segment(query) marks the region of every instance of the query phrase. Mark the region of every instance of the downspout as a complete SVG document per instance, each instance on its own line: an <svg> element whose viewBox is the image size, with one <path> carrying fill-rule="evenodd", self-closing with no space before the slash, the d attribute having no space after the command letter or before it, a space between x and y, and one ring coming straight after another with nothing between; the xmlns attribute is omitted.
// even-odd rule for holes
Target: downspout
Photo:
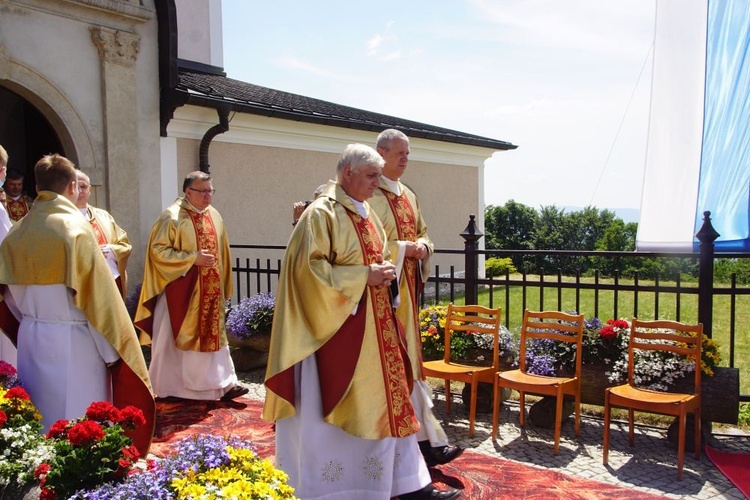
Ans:
<svg viewBox="0 0 750 500"><path fill-rule="evenodd" d="M208 160L208 152L210 144L214 137L229 130L229 108L226 106L219 106L216 108L219 116L219 123L210 128L204 135L201 141L199 152L199 170L206 173L210 173L210 166Z"/></svg>

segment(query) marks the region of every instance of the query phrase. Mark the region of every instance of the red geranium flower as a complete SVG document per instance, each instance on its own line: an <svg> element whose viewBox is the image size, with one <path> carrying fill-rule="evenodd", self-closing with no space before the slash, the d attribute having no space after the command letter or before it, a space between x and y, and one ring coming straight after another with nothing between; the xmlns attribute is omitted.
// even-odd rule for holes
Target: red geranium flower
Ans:
<svg viewBox="0 0 750 500"><path fill-rule="evenodd" d="M616 328L627 329L629 328L627 321L620 319L615 319L614 321L613 319L611 325Z"/></svg>
<svg viewBox="0 0 750 500"><path fill-rule="evenodd" d="M57 495L55 491L49 488L43 488L40 493L40 500L55 500L57 499Z"/></svg>
<svg viewBox="0 0 750 500"><path fill-rule="evenodd" d="M46 436L48 440L49 439L57 438L62 436L65 434L67 426L69 425L69 420L58 420L51 426Z"/></svg>
<svg viewBox="0 0 750 500"><path fill-rule="evenodd" d="M2 410L0 410L0 428L2 428L4 426L8 419L7 414Z"/></svg>
<svg viewBox="0 0 750 500"><path fill-rule="evenodd" d="M145 417L141 409L133 406L128 406L120 410L119 422L125 429L133 429L146 423Z"/></svg>
<svg viewBox="0 0 750 500"><path fill-rule="evenodd" d="M51 468L51 466L47 463L41 463L34 471L34 477L37 479L42 479L42 477L47 475Z"/></svg>
<svg viewBox="0 0 750 500"><path fill-rule="evenodd" d="M140 456L140 454L136 447L132 445L125 447L123 447L122 452L124 456L128 459L132 461L136 461Z"/></svg>
<svg viewBox="0 0 750 500"><path fill-rule="evenodd" d="M93 442L103 439L105 434L101 425L97 422L89 420L85 420L75 424L73 427L68 430L68 439L70 443L76 446L83 446Z"/></svg>
<svg viewBox="0 0 750 500"><path fill-rule="evenodd" d="M612 326L608 325L606 326L605 326L599 331L599 335L604 339L608 340L612 340L616 338L617 336L617 332Z"/></svg>
<svg viewBox="0 0 750 500"><path fill-rule="evenodd" d="M30 395L21 387L17 386L8 390L4 397L11 399L15 398L25 400L30 400Z"/></svg>
<svg viewBox="0 0 750 500"><path fill-rule="evenodd" d="M120 420L120 411L115 406L110 403L105 401L93 402L88 408L86 412L86 416L89 420L93 420L99 422L103 422L108 421L116 423Z"/></svg>

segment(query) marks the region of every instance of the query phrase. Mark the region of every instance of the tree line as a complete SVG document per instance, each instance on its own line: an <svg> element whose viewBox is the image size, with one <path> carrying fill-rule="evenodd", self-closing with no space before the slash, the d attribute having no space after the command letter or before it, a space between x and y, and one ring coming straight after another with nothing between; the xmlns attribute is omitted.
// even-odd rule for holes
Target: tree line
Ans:
<svg viewBox="0 0 750 500"><path fill-rule="evenodd" d="M570 211L554 206L544 206L537 210L510 199L504 206L488 206L485 210L485 242L487 250L562 250L631 252L635 250L638 224L633 222L626 223L612 211L589 206L577 211ZM611 277L617 274L626 278L632 278L637 270L639 278L652 279L659 277L673 279L678 275L684 279L697 279L698 264L696 259L625 257L615 258L556 255L526 255L512 254L500 260L489 261L488 271L495 275L504 273L506 268L511 272L525 272L529 274L555 273L559 270L565 275L591 276L597 270L602 277Z"/></svg>

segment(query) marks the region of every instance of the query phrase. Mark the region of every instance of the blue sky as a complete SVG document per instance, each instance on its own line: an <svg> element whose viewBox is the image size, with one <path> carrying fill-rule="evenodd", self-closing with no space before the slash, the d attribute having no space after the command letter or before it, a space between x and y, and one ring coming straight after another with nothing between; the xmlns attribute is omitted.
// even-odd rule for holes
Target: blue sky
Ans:
<svg viewBox="0 0 750 500"><path fill-rule="evenodd" d="M511 199L536 208L547 205L610 208L639 208L647 137L655 0L483 0L354 2L350 0L300 1L278 0L274 2L223 0L224 69L230 77L273 88L515 143L519 149L495 154L487 163L485 203L500 205Z"/></svg>

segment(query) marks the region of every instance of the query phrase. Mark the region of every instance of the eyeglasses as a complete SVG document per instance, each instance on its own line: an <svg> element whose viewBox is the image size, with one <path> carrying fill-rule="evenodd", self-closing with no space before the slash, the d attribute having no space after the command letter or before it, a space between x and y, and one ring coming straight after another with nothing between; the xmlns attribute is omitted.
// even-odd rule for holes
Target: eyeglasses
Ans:
<svg viewBox="0 0 750 500"><path fill-rule="evenodd" d="M215 194L216 190L217 189L211 189L201 190L188 187L187 189L194 191L201 194L202 195L211 194L211 195Z"/></svg>

